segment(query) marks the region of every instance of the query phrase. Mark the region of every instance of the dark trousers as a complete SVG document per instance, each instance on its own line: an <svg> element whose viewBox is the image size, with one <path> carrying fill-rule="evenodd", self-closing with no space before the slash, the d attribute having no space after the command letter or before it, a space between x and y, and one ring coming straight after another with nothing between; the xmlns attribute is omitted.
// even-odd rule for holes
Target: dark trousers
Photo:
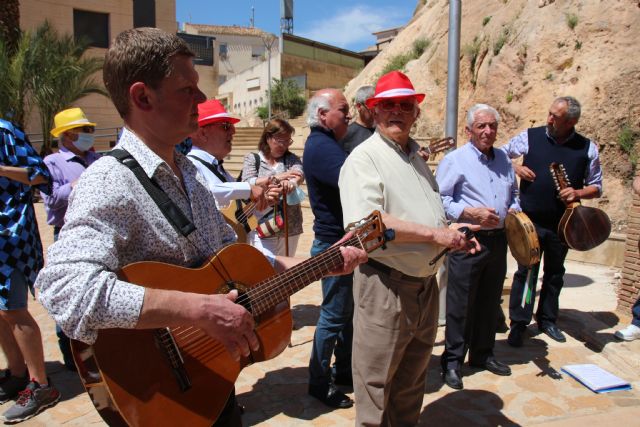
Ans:
<svg viewBox="0 0 640 427"><path fill-rule="evenodd" d="M309 366L309 384L320 386L328 386L331 381L332 370L330 365L332 357L335 353L335 362L333 370L336 377L351 378L351 368L353 329L353 313L354 309L353 290L353 274L326 277L321 280L323 299L320 310L320 315L316 328ZM311 255L315 256L329 248L331 244L315 239L311 249Z"/></svg>
<svg viewBox="0 0 640 427"><path fill-rule="evenodd" d="M473 364L483 364L492 357L498 318L499 303L507 268L506 263L507 243L505 233L487 235L476 233L482 250L478 253L472 254L457 252L448 256L448 276L446 312L445 347L441 360L443 369L458 369L463 362L467 351L469 351L469 361Z"/></svg>
<svg viewBox="0 0 640 427"><path fill-rule="evenodd" d="M569 248L562 243L555 228L548 228L534 223L543 257L543 278L536 316L538 327L542 329L556 324L559 310L559 296L564 283L563 279L565 271L564 262ZM523 329L531 322L535 300L537 282L533 284L531 301L522 307L523 294L527 278L528 268L519 264L517 271L514 276L510 298L509 313L512 327Z"/></svg>
<svg viewBox="0 0 640 427"><path fill-rule="evenodd" d="M235 388L234 387L223 409L215 423L211 427L242 427L242 422L241 417L242 411L236 400Z"/></svg>

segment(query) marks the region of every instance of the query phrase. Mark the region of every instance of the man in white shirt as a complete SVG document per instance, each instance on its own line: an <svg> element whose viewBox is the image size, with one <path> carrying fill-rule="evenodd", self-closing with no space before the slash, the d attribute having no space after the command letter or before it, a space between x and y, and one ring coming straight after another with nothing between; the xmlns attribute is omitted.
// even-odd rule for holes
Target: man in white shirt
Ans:
<svg viewBox="0 0 640 427"><path fill-rule="evenodd" d="M214 195L218 208L224 209L233 201L250 199L255 202L258 210L266 208L268 204L274 203L281 189L275 188L268 190L264 186L251 185L246 182L238 182L223 168L223 160L232 150L232 140L235 133L235 124L240 120L232 117L218 100L212 99L198 105L198 130L191 135L193 146L188 155L191 161L206 179L210 189Z"/></svg>

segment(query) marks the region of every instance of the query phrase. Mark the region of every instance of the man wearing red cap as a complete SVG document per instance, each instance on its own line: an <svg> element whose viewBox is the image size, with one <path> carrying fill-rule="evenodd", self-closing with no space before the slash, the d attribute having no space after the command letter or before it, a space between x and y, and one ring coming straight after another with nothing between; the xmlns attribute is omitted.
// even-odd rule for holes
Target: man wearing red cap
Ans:
<svg viewBox="0 0 640 427"><path fill-rule="evenodd" d="M374 96L367 100L367 107L372 109L377 128L373 135L354 149L345 162L340 174L339 183L344 225L357 219L362 213L376 209L381 211L385 225L395 233L395 239L387 243L386 250L376 252L354 272L354 298L353 379L356 404L356 426L391 425L417 425L424 393L427 366L436 336L438 311L438 289L435 276L441 263L429 263L445 248L473 251L480 250L475 240L467 241L462 233L456 229L460 224L448 227L437 184L425 161L418 155L419 145L408 136L420 112L418 105L426 96L415 91L408 77L397 70L381 77L377 83Z"/></svg>
<svg viewBox="0 0 640 427"><path fill-rule="evenodd" d="M233 200L244 199L250 199L256 203L256 209L260 210L266 208L269 202L266 197L265 188L244 182L238 182L223 168L223 160L232 150L232 140L235 133L235 123L239 122L239 119L232 117L218 100L212 99L198 105L198 130L191 135L193 147L187 156L206 179L210 189L213 193L219 208L226 208ZM273 189L273 202L277 197L276 190Z"/></svg>

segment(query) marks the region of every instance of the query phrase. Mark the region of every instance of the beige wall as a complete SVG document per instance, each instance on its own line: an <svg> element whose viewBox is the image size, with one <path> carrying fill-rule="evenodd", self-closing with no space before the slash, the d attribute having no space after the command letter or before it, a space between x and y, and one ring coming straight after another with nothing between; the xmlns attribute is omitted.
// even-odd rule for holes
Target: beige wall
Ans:
<svg viewBox="0 0 640 427"><path fill-rule="evenodd" d="M73 9L109 13L109 38L113 39L118 33L133 27L133 5L131 0L20 0L20 27L24 30L31 30L37 27L46 19L61 33L73 33ZM108 98L98 95L90 95L76 102L75 106L81 107L89 119L96 122L99 128L106 127L122 127L122 120ZM156 26L168 32L175 33L177 28L176 23L175 0L156 0ZM41 130L37 112L33 112L26 126L27 133L38 134ZM97 48L91 48L88 55L104 56L105 49ZM94 77L102 85L102 73L98 72Z"/></svg>
<svg viewBox="0 0 640 427"><path fill-rule="evenodd" d="M360 69L356 69L327 63L292 55L284 54L282 57L281 73L283 78L306 74L307 78L307 90L310 92L329 87L341 89L353 78L359 73Z"/></svg>
<svg viewBox="0 0 640 427"><path fill-rule="evenodd" d="M199 75L199 80L198 85L201 91L205 93L208 99L215 98L218 94L218 87L217 83L218 77L218 73L217 69L213 66L200 65L196 65L195 68Z"/></svg>

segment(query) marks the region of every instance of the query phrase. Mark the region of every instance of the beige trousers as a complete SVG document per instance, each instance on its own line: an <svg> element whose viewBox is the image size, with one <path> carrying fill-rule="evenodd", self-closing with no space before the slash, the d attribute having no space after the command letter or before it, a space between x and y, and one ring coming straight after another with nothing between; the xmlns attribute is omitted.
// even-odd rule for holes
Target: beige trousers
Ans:
<svg viewBox="0 0 640 427"><path fill-rule="evenodd" d="M432 352L437 330L438 306L438 287L434 276L424 279L422 283L398 280L364 263L354 272L354 332L352 362L357 426L385 426L396 427L417 425L425 391L426 370Z"/></svg>

